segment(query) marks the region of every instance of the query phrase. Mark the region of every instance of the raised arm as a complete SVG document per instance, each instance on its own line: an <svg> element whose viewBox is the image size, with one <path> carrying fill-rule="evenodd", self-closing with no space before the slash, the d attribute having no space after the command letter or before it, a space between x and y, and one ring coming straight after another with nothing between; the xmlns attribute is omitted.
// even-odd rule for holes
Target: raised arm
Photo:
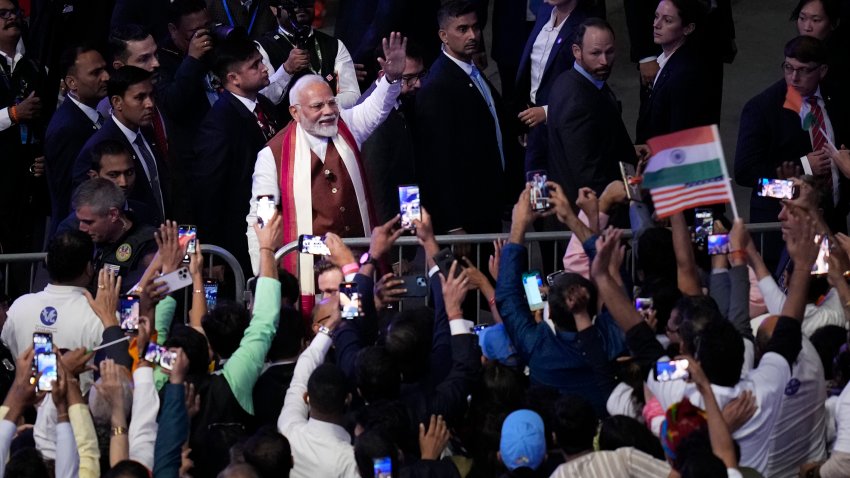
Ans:
<svg viewBox="0 0 850 478"><path fill-rule="evenodd" d="M181 455L182 447L189 437L189 420L185 399L185 377L189 368L189 361L182 349L176 348L171 350L175 353L175 359L168 383L165 387L159 430L156 436L154 452L154 460L153 477L158 478L170 478L178 475L181 464Z"/></svg>
<svg viewBox="0 0 850 478"><path fill-rule="evenodd" d="M702 295L702 290L700 284L699 276L689 232L683 213L676 213L671 218L673 243L677 267L677 271L678 287L684 295Z"/></svg>
<svg viewBox="0 0 850 478"><path fill-rule="evenodd" d="M737 469L738 462L732 437L712 389L709 381L702 370L698 362L692 357L687 357L689 364L688 369L691 381L695 384L704 400L709 436L713 453L722 460L727 469Z"/></svg>
<svg viewBox="0 0 850 478"><path fill-rule="evenodd" d="M559 222L565 224L568 228L579 240L582 243L593 235L593 230L579 220L563 190L559 184L551 181L546 183L549 188L550 196L550 204Z"/></svg>

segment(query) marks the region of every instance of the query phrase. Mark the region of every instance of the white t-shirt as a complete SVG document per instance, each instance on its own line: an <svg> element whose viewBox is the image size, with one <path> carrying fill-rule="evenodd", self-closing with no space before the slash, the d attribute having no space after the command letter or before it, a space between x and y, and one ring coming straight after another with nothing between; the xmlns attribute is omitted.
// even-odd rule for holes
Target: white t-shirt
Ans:
<svg viewBox="0 0 850 478"><path fill-rule="evenodd" d="M836 409L835 418L836 436L832 450L834 452L850 453L850 386L845 386L839 397Z"/></svg>
<svg viewBox="0 0 850 478"><path fill-rule="evenodd" d="M800 466L806 463L823 461L826 457L826 414L824 404L826 397L826 387L822 363L816 350L808 339L803 338L801 351L792 369L792 375L785 387L781 400L777 420L770 438L770 452L768 458L768 467L765 476L778 477L796 477Z"/></svg>
<svg viewBox="0 0 850 478"><path fill-rule="evenodd" d="M751 391L756 399L757 410L752 418L733 434L741 449L740 466L753 468L763 474L767 467L767 459L770 441L766 439L772 431L778 415L780 403L784 389L791 377L791 370L786 360L778 353L770 352L762 357L758 367L752 370L733 387L711 386L718 403L721 408L746 390ZM665 410L686 397L696 406L704 408L703 398L694 385L680 380L665 382L657 382L651 372L646 382L649 388Z"/></svg>

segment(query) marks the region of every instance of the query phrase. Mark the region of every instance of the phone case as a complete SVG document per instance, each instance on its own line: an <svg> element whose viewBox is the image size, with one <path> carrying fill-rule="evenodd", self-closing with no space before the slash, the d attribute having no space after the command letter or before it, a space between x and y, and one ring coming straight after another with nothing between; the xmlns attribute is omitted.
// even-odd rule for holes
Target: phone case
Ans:
<svg viewBox="0 0 850 478"><path fill-rule="evenodd" d="M446 248L439 251L433 258L441 273L447 278L452 264L452 263L456 258L450 248ZM460 274L462 268L464 267L462 262L458 259L458 265L455 270L455 278Z"/></svg>
<svg viewBox="0 0 850 478"><path fill-rule="evenodd" d="M405 282L401 287L407 290L407 292L398 296L402 298L418 298L425 297L428 292L428 282L426 277L421 275L415 276L405 276L400 278Z"/></svg>
<svg viewBox="0 0 850 478"><path fill-rule="evenodd" d="M182 267L172 272L155 279L155 282L164 282L168 287L168 292L170 293L179 290L192 284L192 278L188 268L186 267Z"/></svg>

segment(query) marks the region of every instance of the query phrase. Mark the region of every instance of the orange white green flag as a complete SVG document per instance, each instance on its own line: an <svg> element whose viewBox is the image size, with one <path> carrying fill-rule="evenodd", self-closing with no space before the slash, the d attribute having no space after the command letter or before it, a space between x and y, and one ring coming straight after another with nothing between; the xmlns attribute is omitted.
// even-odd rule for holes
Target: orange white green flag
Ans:
<svg viewBox="0 0 850 478"><path fill-rule="evenodd" d="M648 163L643 176L642 187L650 190L657 216L663 218L694 207L725 203L731 203L734 216L738 217L718 130L716 125L689 129L649 139L648 144L653 154Z"/></svg>
<svg viewBox="0 0 850 478"><path fill-rule="evenodd" d="M801 118L801 125L803 130L808 130L813 126L814 118L810 109L804 116L803 111L803 99L799 92L790 85L788 85L785 100L782 108L784 108L794 112Z"/></svg>

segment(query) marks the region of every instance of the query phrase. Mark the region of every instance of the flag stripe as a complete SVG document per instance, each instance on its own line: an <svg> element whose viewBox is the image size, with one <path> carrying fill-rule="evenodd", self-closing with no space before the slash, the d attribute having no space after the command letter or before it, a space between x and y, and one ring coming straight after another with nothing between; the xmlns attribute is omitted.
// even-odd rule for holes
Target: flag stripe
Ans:
<svg viewBox="0 0 850 478"><path fill-rule="evenodd" d="M674 198L663 201L654 202L657 208L659 209L668 207L672 205L699 200L717 197L728 198L727 192L709 191L698 194Z"/></svg>
<svg viewBox="0 0 850 478"><path fill-rule="evenodd" d="M653 172L648 172L644 175L642 187L652 189L714 178L723 176L723 171L718 159L716 157L708 161L704 161L691 164L685 164L681 166L669 167Z"/></svg>
<svg viewBox="0 0 850 478"><path fill-rule="evenodd" d="M696 200L685 203L678 206L673 206L663 209L656 209L656 214L658 218L664 218L697 206L704 206L729 203L730 201L728 197L723 198L707 199Z"/></svg>
<svg viewBox="0 0 850 478"><path fill-rule="evenodd" d="M702 189L663 196L657 195L653 193L652 195L654 204L661 204L690 198L706 194L728 194L724 187L719 188Z"/></svg>
<svg viewBox="0 0 850 478"><path fill-rule="evenodd" d="M689 164L714 160L722 155L716 143L705 143L694 145L686 145L676 148L670 148L655 152L648 164L644 173L652 173L665 168L672 167L677 167Z"/></svg>
<svg viewBox="0 0 850 478"><path fill-rule="evenodd" d="M666 149L675 148L679 148L692 145L717 142L718 138L715 136L711 126L704 126L680 131L673 133L652 138L647 141L650 148L653 152L660 152Z"/></svg>

